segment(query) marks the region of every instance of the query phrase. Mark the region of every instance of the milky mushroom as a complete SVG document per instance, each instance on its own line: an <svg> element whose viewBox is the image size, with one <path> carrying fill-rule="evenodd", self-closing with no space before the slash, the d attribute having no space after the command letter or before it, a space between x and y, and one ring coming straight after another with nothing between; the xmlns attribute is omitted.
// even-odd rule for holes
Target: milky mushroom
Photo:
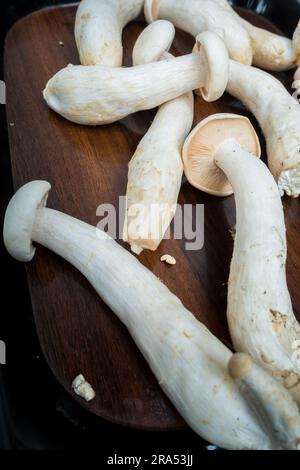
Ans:
<svg viewBox="0 0 300 470"><path fill-rule="evenodd" d="M265 137L267 145L268 163L270 169L278 184L281 194L297 197L300 193L300 135L299 131L300 121L300 107L297 101L290 95L281 82L268 73L253 67L246 66L230 60L230 71L227 91L232 95L242 101L247 108L252 112L258 121Z"/></svg>
<svg viewBox="0 0 300 470"><path fill-rule="evenodd" d="M252 49L250 39L247 32L233 13L227 2L223 2L212 0L145 0L144 14L148 24L159 18L169 20L177 27L195 36L204 31L212 31L220 34L228 49L231 58L237 61L248 64L252 64Z"/></svg>
<svg viewBox="0 0 300 470"><path fill-rule="evenodd" d="M260 157L261 152L259 140L254 129L247 117L231 114L216 114L208 117L199 123L189 135L184 144L182 155L185 175L188 180L194 187L212 195L224 197L231 195L233 191L232 187L225 174L215 163L215 153L221 143L228 138L235 138L243 148Z"/></svg>
<svg viewBox="0 0 300 470"><path fill-rule="evenodd" d="M172 58L166 54L171 47L175 36L175 27L171 22L164 20L157 20L146 27L139 36L134 46L132 54L132 61L134 66L158 61L164 58Z"/></svg>
<svg viewBox="0 0 300 470"><path fill-rule="evenodd" d="M102 64L107 66L118 67L122 65L123 50L122 43L122 33L123 29L127 24L138 16L141 11L143 4L143 0L82 0L77 10L75 24L75 38L80 57L81 64L88 65Z"/></svg>
<svg viewBox="0 0 300 470"><path fill-rule="evenodd" d="M274 179L268 169L259 159L248 152L242 141L233 132L232 139L229 128L222 143L218 136L218 127L220 118L218 114L216 126L212 127L210 122L210 140L219 139L218 146L214 148L214 162L225 174L233 188L236 202L237 220L236 232L228 286L228 301L227 314L229 327L235 350L249 353L257 363L267 370L289 390L300 405L300 361L293 347L300 338L300 327L294 315L286 280L286 259L287 253L284 217L280 195ZM204 131L207 123L197 125L196 132L199 131L196 138L194 130L195 147L190 146L195 162L197 149L199 149L198 166L194 164L196 176L200 173L200 168L203 157L201 151L201 139L207 147L207 135ZM249 123L249 140L252 139L253 130ZM192 172L192 167L186 156L186 160ZM186 148L187 155L190 148Z"/></svg>
<svg viewBox="0 0 300 470"><path fill-rule="evenodd" d="M263 69L276 72L285 71L296 67L297 59L291 39L271 32L261 28L256 27L247 21L239 17L239 21L249 34L251 41L253 53L253 65L254 65Z"/></svg>
<svg viewBox="0 0 300 470"><path fill-rule="evenodd" d="M257 366L249 355L244 353L238 353L233 355L229 362L228 368L231 376L239 386L241 392L252 405L256 411L258 416L263 420L263 426L267 429L271 429L273 433L281 443L283 449L288 450L300 450L300 419L299 408L289 392L270 375L264 371L261 367Z"/></svg>
<svg viewBox="0 0 300 470"><path fill-rule="evenodd" d="M149 23L159 18L171 21L174 25L196 37L201 32L207 30L216 32L223 38L230 53L230 57L238 62L250 65L251 63L267 70L275 71L286 70L296 66L296 57L293 46L292 41L287 38L256 27L241 18L231 7L226 0L145 0L145 5L144 10L146 19Z"/></svg>
<svg viewBox="0 0 300 470"><path fill-rule="evenodd" d="M186 137L190 131L193 122L194 100L193 93L190 92L161 105L148 131L140 142L129 164L127 191L127 207L123 235L123 239L131 245L132 251L138 254L144 249L156 250L160 243L176 212L178 196L182 182L183 168L181 157L182 146ZM175 28L170 22L162 20L151 24L142 32L135 45L133 53L135 64L155 61L167 57L166 52L170 47L175 35ZM173 57L168 53L168 57Z"/></svg>
<svg viewBox="0 0 300 470"><path fill-rule="evenodd" d="M128 68L113 68L100 65L66 67L50 79L44 91L44 97L48 105L55 111L72 122L89 125L108 124L121 119L128 115L141 110L151 109L195 89L200 89L204 99L208 101L214 101L222 95L226 87L228 75L228 53L222 40L212 32L204 32L197 37L198 51L188 55L147 64L140 65Z"/></svg>
<svg viewBox="0 0 300 470"><path fill-rule="evenodd" d="M34 181L20 188L11 201L6 212L4 224L4 242L10 254L23 262L33 258L35 250L33 243L41 244L65 259L78 269L87 279L110 308L126 326L148 363L164 391L190 426L204 438L224 448L233 449L272 449L282 447L268 430L263 430L251 408L241 394L238 385L230 377L227 366L233 354L218 339L185 308L176 296L133 256L107 235L94 227L62 213L45 207L50 184L44 181Z"/></svg>

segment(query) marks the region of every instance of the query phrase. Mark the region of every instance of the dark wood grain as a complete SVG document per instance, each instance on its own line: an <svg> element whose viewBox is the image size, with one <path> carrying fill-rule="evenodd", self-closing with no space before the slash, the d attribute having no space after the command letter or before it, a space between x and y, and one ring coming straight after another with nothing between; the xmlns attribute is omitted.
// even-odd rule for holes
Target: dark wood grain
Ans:
<svg viewBox="0 0 300 470"><path fill-rule="evenodd" d="M70 123L48 109L40 94L48 79L56 72L70 63L77 64L78 60L73 34L75 5L38 11L16 23L7 36L5 51L5 79L7 86L7 110L12 166L15 189L32 179L46 179L53 185L48 205L95 225L98 221L95 210L103 202L117 205L119 196L126 193L127 164L143 134L147 131L155 111L138 113L112 125L95 128L84 127ZM111 421L134 427L157 430L179 429L185 425L162 392L144 360L124 327L100 299L84 278L71 266L45 249L39 248L33 262L27 266L28 280L37 330L45 356L56 378L71 393L71 381L79 373L83 373L96 389L96 399L88 404L78 399L80 403L91 411ZM186 252L182 241L164 241L156 253L144 253L139 259L156 274L211 331L226 343L230 344L225 314L226 310L227 281L233 244L229 230L235 226L234 197L219 199L203 194L184 182L180 196L180 203L205 204L205 246L200 252ZM289 248L288 279L296 313L300 314L300 291L298 287L298 273L300 265L300 233L299 200L286 199L285 203ZM230 97L226 96L217 103L209 104L196 97L195 123L214 112L245 112L241 104ZM129 25L124 32L125 64L129 66L132 46L145 24L141 21ZM179 54L190 52L194 40L185 34L178 32L172 53ZM170 253L176 257L177 265L170 268L160 262L160 255ZM260 18L260 25L271 26ZM288 82L291 76L281 75Z"/></svg>

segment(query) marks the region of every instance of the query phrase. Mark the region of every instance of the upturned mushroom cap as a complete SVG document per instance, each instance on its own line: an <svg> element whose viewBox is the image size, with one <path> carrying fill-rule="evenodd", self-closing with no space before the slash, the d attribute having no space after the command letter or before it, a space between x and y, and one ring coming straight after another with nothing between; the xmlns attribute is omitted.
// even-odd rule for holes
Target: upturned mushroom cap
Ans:
<svg viewBox="0 0 300 470"><path fill-rule="evenodd" d="M239 115L231 114L217 114L208 117L197 125L186 139L183 149L183 161L185 174L189 182L195 187L207 193L217 196L225 197L234 193L232 187L223 171L215 164L215 154L221 144L229 139L234 139L245 149L251 153L260 157L261 151L259 140L255 131L248 118Z"/></svg>
<svg viewBox="0 0 300 470"><path fill-rule="evenodd" d="M161 59L165 52L168 52L173 42L175 35L175 28L173 24L166 20L158 20L148 25L139 36L135 44L133 51L133 66L159 61Z"/></svg>
<svg viewBox="0 0 300 470"><path fill-rule="evenodd" d="M37 210L41 207L45 206L51 186L47 181L33 181L21 187L15 194L8 205L5 216L3 233L4 243L10 255L19 261L26 262L31 261L35 253L35 249L32 244L32 232Z"/></svg>
<svg viewBox="0 0 300 470"><path fill-rule="evenodd" d="M197 35L193 52L202 54L205 62L205 84L201 87L200 92L204 100L208 102L217 101L224 93L228 84L230 67L229 54L226 46L223 40L216 34L210 31L206 31Z"/></svg>

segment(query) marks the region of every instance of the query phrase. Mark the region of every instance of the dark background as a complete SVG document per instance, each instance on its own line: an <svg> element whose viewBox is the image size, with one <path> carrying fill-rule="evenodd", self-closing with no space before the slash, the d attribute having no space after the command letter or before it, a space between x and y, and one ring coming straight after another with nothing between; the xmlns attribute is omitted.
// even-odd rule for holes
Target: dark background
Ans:
<svg viewBox="0 0 300 470"><path fill-rule="evenodd" d="M8 256L4 249L1 236L0 252L1 278L0 337L7 344L7 365L0 365L0 450L13 449L26 449L30 450L45 449L99 449L102 456L117 452L135 455L159 452L184 452L194 453L208 447L200 438L190 431L167 433L153 433L130 430L110 424L88 413L75 402L58 384L46 364L40 349L33 320L24 267ZM231 2L236 5L246 6L266 15L280 27L282 31L290 36L300 16L300 3L295 0L250 0ZM12 24L23 16L37 9L61 3L57 1L37 0L1 1L0 36L0 79L3 79L3 51L5 35ZM5 208L13 193L4 105L0 105L0 210L1 232Z"/></svg>

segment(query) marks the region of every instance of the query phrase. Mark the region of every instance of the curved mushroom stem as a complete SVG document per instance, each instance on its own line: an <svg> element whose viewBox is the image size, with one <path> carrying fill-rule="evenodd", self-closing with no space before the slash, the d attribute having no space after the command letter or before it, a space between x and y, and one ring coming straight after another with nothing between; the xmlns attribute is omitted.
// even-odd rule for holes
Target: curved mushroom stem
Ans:
<svg viewBox="0 0 300 470"><path fill-rule="evenodd" d="M250 356L244 353L238 353L233 355L229 362L228 368L231 376L237 383L242 394L252 405L257 414L261 419L264 428L270 430L274 436L274 441L280 443L280 448L287 450L300 450L300 413L297 405L288 391L283 387L273 378L261 368L255 364Z"/></svg>
<svg viewBox="0 0 300 470"><path fill-rule="evenodd" d="M247 21L243 19L236 13L235 13L241 24L248 33L251 39L253 54L253 65L254 65L263 69L276 72L284 71L292 69L296 67L297 60L293 45L292 40L286 37L278 35L264 29L256 27Z"/></svg>
<svg viewBox="0 0 300 470"><path fill-rule="evenodd" d="M252 50L249 36L244 27L240 25L239 20L235 17L231 8L226 2L221 3L214 0L184 0L145 0L145 7L144 11L147 22L149 23L157 19L165 19L170 21L177 27L191 34L195 37L200 33L204 31L210 31L218 33L224 41L229 51L230 57L236 61L248 64L252 64Z"/></svg>
<svg viewBox="0 0 300 470"><path fill-rule="evenodd" d="M112 123L128 115L141 110L151 109L195 89L200 89L205 100L210 101L218 99L226 89L229 70L228 52L222 40L215 34L206 31L197 37L198 48L200 52L164 61L127 68L113 68L100 65L90 66L75 66L65 68L56 74L48 83L44 91L44 97L48 105L55 111L75 123L91 125Z"/></svg>
<svg viewBox="0 0 300 470"><path fill-rule="evenodd" d="M55 252L73 265L85 276L105 302L126 326L157 378L161 386L188 424L204 438L224 448L233 449L274 449L273 441L257 422L256 418L228 373L227 366L232 354L218 339L185 308L177 297L132 255L125 250L107 235L94 227L62 213L43 207L49 187L47 182L32 182L22 187L14 196L7 209L4 226L4 242L12 256L18 255L18 259L29 259L25 256L20 256L15 240L25 238L24 246L36 242ZM26 218L21 219L22 232L18 233L21 214L27 214ZM29 225L24 229L26 219Z"/></svg>
<svg viewBox="0 0 300 470"><path fill-rule="evenodd" d="M161 106L160 107L148 131L139 144L136 151L129 164L127 191L127 209L123 235L123 239L131 245L132 251L138 254L144 249L156 250L164 236L176 212L178 196L182 181L183 169L181 154L184 141L192 127L194 112L194 102L193 93L190 92ZM166 58L167 54L175 35L174 25L167 21L161 20L150 24L142 33L134 46L134 62L138 65L139 60L144 63ZM169 59L173 57L168 54Z"/></svg>
<svg viewBox="0 0 300 470"><path fill-rule="evenodd" d="M241 18L231 7L226 0L203 0L200 2L197 0L145 0L145 16L147 21L150 22L158 18L170 20L174 25L196 37L202 31L208 30L217 32L224 40L228 48L231 58L238 62L250 65L252 63L267 70L276 71L287 70L296 66L296 55L294 51L293 44L291 40L287 38L256 27Z"/></svg>
<svg viewBox="0 0 300 470"><path fill-rule="evenodd" d="M227 313L229 326L234 346L236 351L249 353L257 363L270 372L289 390L300 405L300 363L294 348L300 338L300 327L294 315L286 280L286 237L283 210L279 192L275 182L267 167L258 159L241 148L235 140L230 139L221 144L215 155L215 163L223 170L233 187L236 201L237 219L236 233L228 287L228 306Z"/></svg>
<svg viewBox="0 0 300 470"><path fill-rule="evenodd" d="M123 50L122 43L122 30L127 24L138 16L142 9L144 0L82 0L77 10L75 24L75 38L80 57L81 64L86 65L91 65L100 64L113 67L120 67L122 63Z"/></svg>
<svg viewBox="0 0 300 470"><path fill-rule="evenodd" d="M290 196L297 197L300 193L300 135L299 131L300 121L300 107L298 103L287 91L279 81L269 74L256 68L243 65L230 60L230 73L227 90L232 95L242 101L257 119L261 127L267 142L268 163L271 171L278 184L281 194L285 193Z"/></svg>

